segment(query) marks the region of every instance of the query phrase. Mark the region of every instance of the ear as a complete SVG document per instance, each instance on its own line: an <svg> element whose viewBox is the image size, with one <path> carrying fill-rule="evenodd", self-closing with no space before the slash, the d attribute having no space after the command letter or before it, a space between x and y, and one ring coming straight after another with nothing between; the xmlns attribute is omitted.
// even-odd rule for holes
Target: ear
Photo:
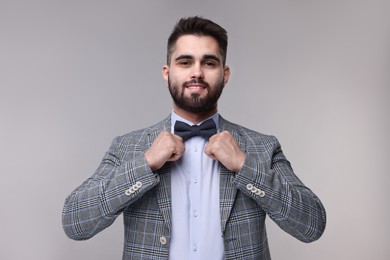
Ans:
<svg viewBox="0 0 390 260"><path fill-rule="evenodd" d="M169 71L169 67L168 65L164 65L162 69L162 75L165 81L168 82Z"/></svg>
<svg viewBox="0 0 390 260"><path fill-rule="evenodd" d="M227 66L225 66L224 69L224 81L225 85L226 85L229 79L231 72L229 67Z"/></svg>

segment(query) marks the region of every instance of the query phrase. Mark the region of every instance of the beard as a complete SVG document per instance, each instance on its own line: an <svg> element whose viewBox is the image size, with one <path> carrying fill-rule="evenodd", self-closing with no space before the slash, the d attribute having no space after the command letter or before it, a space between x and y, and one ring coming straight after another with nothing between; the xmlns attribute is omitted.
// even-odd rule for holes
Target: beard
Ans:
<svg viewBox="0 0 390 260"><path fill-rule="evenodd" d="M186 111L194 113L206 112L212 110L217 106L217 102L222 93L225 84L223 78L217 82L212 87L201 79L197 79L185 82L181 85L175 82L172 82L168 76L168 85L170 93L174 102L176 106ZM184 91L186 86L191 83L199 83L204 85L207 90L207 96L202 96L198 93L193 93L189 96L185 96Z"/></svg>

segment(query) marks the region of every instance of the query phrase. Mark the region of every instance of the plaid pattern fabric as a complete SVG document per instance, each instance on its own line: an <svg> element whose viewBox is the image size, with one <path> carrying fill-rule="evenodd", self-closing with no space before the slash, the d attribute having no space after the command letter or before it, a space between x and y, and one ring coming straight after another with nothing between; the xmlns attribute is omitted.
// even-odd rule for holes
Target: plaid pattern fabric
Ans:
<svg viewBox="0 0 390 260"><path fill-rule="evenodd" d="M73 191L66 199L63 211L63 228L69 237L76 240L84 240L90 238L113 223L117 216L123 213L125 232L123 259L168 259L169 252L171 221L170 168L168 163L156 172L152 172L143 154L162 130L170 132L171 128L170 117L151 127L132 132L123 136L115 138L111 146L94 175ZM225 259L256 259L269 260L270 256L265 226L266 214L284 230L301 241L310 242L319 238L325 229L326 219L325 211L319 199L298 179L284 155L276 138L258 133L227 121L221 117L219 129L231 133L247 156L243 169L235 175L221 164L220 189L221 232L224 239Z"/></svg>

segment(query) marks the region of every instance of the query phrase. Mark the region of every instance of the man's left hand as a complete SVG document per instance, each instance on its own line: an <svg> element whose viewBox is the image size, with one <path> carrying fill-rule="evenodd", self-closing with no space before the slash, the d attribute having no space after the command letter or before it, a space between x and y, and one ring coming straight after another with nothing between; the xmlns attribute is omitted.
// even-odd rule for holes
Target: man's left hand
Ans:
<svg viewBox="0 0 390 260"><path fill-rule="evenodd" d="M241 170L245 161L246 156L244 152L240 148L238 144L231 134L227 131L223 131L210 137L209 142L206 147L204 152L211 158L220 162L229 170L237 173Z"/></svg>

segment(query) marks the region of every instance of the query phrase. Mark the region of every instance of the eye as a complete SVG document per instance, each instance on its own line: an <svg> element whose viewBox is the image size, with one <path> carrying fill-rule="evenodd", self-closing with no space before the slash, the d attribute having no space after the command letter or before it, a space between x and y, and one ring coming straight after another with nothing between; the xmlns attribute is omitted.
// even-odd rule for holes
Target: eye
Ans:
<svg viewBox="0 0 390 260"><path fill-rule="evenodd" d="M179 66L186 67L190 66L192 64L190 60L179 60L178 63Z"/></svg>
<svg viewBox="0 0 390 260"><path fill-rule="evenodd" d="M216 67L217 66L217 62L216 62L213 60L205 60L207 61L203 61L205 62L203 63L205 67L212 68Z"/></svg>

